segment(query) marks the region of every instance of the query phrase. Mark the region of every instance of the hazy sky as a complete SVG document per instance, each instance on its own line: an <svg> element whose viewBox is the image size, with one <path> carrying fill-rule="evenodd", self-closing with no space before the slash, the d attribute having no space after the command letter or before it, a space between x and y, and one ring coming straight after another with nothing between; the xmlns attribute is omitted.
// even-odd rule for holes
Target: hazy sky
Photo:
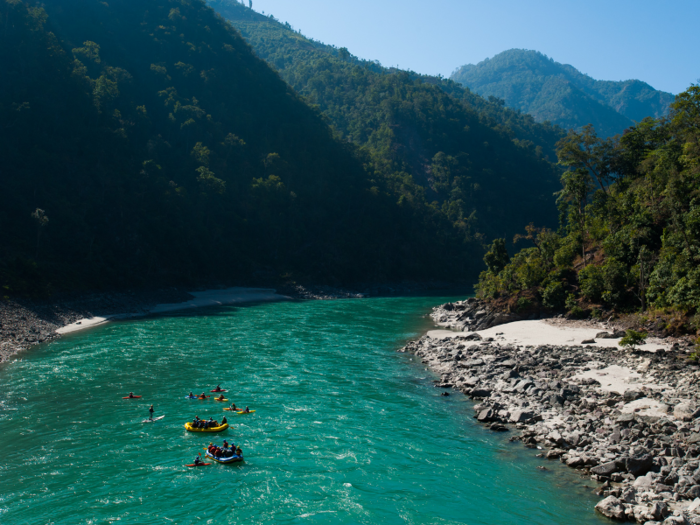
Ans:
<svg viewBox="0 0 700 525"><path fill-rule="evenodd" d="M677 93L700 80L700 0L438 0L253 0L253 8L289 23L308 37L339 47L347 47L352 54L364 59L379 60L384 66L396 66L422 73L448 76L460 65L477 62L511 48L536 49L558 62L567 63L597 79L608 80L642 79L657 89Z"/></svg>

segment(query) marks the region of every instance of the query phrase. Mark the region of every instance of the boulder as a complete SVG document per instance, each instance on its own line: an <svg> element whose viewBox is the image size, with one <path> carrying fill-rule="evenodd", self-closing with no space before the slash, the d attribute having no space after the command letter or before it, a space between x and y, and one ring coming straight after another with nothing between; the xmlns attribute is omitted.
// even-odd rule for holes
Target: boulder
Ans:
<svg viewBox="0 0 700 525"><path fill-rule="evenodd" d="M545 457L548 459L556 459L562 456L565 452L564 450L555 448L555 449L550 450L546 453Z"/></svg>
<svg viewBox="0 0 700 525"><path fill-rule="evenodd" d="M492 409L488 408L480 411L477 417L478 421L483 423L488 422L492 420L494 414Z"/></svg>
<svg viewBox="0 0 700 525"><path fill-rule="evenodd" d="M700 497L700 485L693 485L687 490L686 490L684 495L689 499L693 499L698 498Z"/></svg>
<svg viewBox="0 0 700 525"><path fill-rule="evenodd" d="M680 515L682 516L671 516L667 518L664 520L662 525L687 525L688 523L684 516Z"/></svg>
<svg viewBox="0 0 700 525"><path fill-rule="evenodd" d="M620 461L612 461L610 462L604 463L592 468L591 472L597 475L602 476L608 477L612 474L620 471L624 468Z"/></svg>
<svg viewBox="0 0 700 525"><path fill-rule="evenodd" d="M564 401L564 400L560 395L556 394L551 394L548 399L551 405L555 406L558 405L563 405Z"/></svg>
<svg viewBox="0 0 700 525"><path fill-rule="evenodd" d="M580 343L583 345L595 344L596 343L595 339L587 339L585 340L584 340Z"/></svg>
<svg viewBox="0 0 700 525"><path fill-rule="evenodd" d="M700 415L700 410L698 410L697 406L687 401L680 403L674 407L673 414L675 418L684 421L690 421L694 419Z"/></svg>
<svg viewBox="0 0 700 525"><path fill-rule="evenodd" d="M566 460L566 464L568 467L575 468L583 467L585 464L585 459L577 456L573 456L575 457L571 457Z"/></svg>
<svg viewBox="0 0 700 525"><path fill-rule="evenodd" d="M623 413L617 418L616 422L619 423L624 424L631 423L635 421L635 414L630 412L631 413Z"/></svg>
<svg viewBox="0 0 700 525"><path fill-rule="evenodd" d="M517 410L512 413L510 417L510 421L514 423L520 423L525 422L533 418L534 414L531 412L522 410Z"/></svg>
<svg viewBox="0 0 700 525"><path fill-rule="evenodd" d="M476 398L483 398L488 397L492 394L490 390L481 388L482 389L476 388L478 389L475 389L470 392L470 396Z"/></svg>
<svg viewBox="0 0 700 525"><path fill-rule="evenodd" d="M636 477L647 474L654 467L652 455L648 454L637 457L625 458L625 469Z"/></svg>
<svg viewBox="0 0 700 525"><path fill-rule="evenodd" d="M607 517L612 519L625 520L625 511L622 502L614 496L609 496L600 502L595 506L595 510Z"/></svg>
<svg viewBox="0 0 700 525"><path fill-rule="evenodd" d="M642 491L648 490L652 487L654 483L650 472L644 476L640 476L636 478L633 484L633 487Z"/></svg>
<svg viewBox="0 0 700 525"><path fill-rule="evenodd" d="M629 402L634 401L643 397L644 397L644 395L641 391L637 390L626 390L623 395L623 398L625 402Z"/></svg>
<svg viewBox="0 0 700 525"><path fill-rule="evenodd" d="M552 431L546 436L547 440L558 445L562 444L563 443L563 439L561 435L558 431Z"/></svg>

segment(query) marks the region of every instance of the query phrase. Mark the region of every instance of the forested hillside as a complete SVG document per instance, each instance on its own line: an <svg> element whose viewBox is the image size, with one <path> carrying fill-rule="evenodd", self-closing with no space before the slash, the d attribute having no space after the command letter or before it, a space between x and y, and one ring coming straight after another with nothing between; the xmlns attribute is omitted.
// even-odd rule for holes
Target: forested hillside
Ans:
<svg viewBox="0 0 700 525"><path fill-rule="evenodd" d="M385 179L386 166L358 153L353 145L336 139L319 114L304 103L262 60L258 59L237 32L201 1L49 0L41 2L2 0L0 4L0 157L0 285L4 295L67 290L263 279L281 275L327 282L414 279L466 279L475 273L480 246L474 233L456 211L448 220L440 208L431 206L406 173ZM540 177L547 165L533 158L514 156L507 165L520 177ZM455 161L449 154L431 156L434 173L445 173L441 183L449 185L459 174L450 168ZM388 125L352 132L374 134L373 141L388 151L395 145L386 136L405 131ZM483 151L510 151L494 132L478 140ZM452 124L460 134L473 116L467 113ZM385 102L386 112L401 113L401 105ZM486 163L475 156L475 170L487 169ZM513 203L493 200L494 208L501 209ZM497 185L506 173L494 170ZM432 127L427 114L421 125ZM467 198L480 198L476 188Z"/></svg>
<svg viewBox="0 0 700 525"><path fill-rule="evenodd" d="M562 127L579 131L586 125L592 124L601 136L606 137L621 133L627 128L647 117L659 118L667 114L675 95L656 90L647 84L638 80L617 81L600 81L581 73L572 66L558 63L536 51L513 49L501 53L476 65L470 64L457 69L450 78L484 96L491 96L504 100L508 106L533 115L538 122L549 121Z"/></svg>
<svg viewBox="0 0 700 525"><path fill-rule="evenodd" d="M552 194L560 188L551 161L555 161L554 144L563 134L559 128L537 124L532 117L503 107L500 102L490 102L451 81L383 67L376 62L360 60L343 48L337 49L308 39L274 18L261 15L233 0L210 0L209 4L237 28L259 56L271 64L290 85L325 116L342 139L360 146L367 164L377 180L383 180L405 200L428 203L445 214L455 226L483 239L513 234L532 220L548 224L556 223L556 211Z"/></svg>
<svg viewBox="0 0 700 525"><path fill-rule="evenodd" d="M565 311L574 316L607 316L612 312L647 312L639 319L648 326L673 333L700 332L700 86L693 86L676 97L669 119L646 119L616 139L602 139L589 127L562 140L558 146L560 160L568 169L562 177L563 188L557 197L563 221L559 233L532 226L522 235L529 245L509 259L504 240L495 241L485 258L489 269L482 274L478 289L482 297L502 302L513 310L545 309L552 311Z"/></svg>

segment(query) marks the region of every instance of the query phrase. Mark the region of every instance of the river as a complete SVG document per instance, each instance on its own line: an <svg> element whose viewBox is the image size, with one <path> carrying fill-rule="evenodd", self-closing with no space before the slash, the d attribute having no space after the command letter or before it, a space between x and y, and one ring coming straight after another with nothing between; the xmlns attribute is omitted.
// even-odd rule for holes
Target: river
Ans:
<svg viewBox="0 0 700 525"><path fill-rule="evenodd" d="M0 524L205 523L484 524L596 524L608 522L594 513L593 483L557 463L535 458L535 451L508 441L509 433L493 434L473 421L472 403L461 394L443 398L431 382L435 378L415 357L395 352L403 343L430 328L429 308L450 299L442 297L406 297L326 301L282 302L218 308L109 324L38 346L0 368ZM227 398L256 410L252 415L228 417L233 427L223 434L190 434L182 426L195 416L220 418L225 414L221 403L185 400L186 393L208 391L218 384L230 389ZM244 464L185 468L210 441L220 442L224 437L242 447L246 460ZM151 403L164 420L143 425ZM144 397L138 400L121 400L131 391Z"/></svg>

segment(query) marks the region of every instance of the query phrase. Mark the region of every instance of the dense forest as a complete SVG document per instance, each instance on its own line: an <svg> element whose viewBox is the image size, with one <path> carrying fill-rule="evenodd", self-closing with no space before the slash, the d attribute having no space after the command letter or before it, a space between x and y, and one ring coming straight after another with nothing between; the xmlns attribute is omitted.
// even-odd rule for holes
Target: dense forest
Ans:
<svg viewBox="0 0 700 525"><path fill-rule="evenodd" d="M554 145L564 134L560 128L537 124L532 117L504 107L500 101L489 101L449 80L383 67L377 62L358 59L345 48L336 48L310 40L272 17L259 14L234 0L209 0L209 4L236 27L257 53L279 72L280 76L327 118L339 137L358 146L375 177L411 202L424 202L443 213L455 227L478 239L511 236L532 220L552 226L556 223L556 210L552 194L559 189L558 176L550 161L555 161Z"/></svg>
<svg viewBox="0 0 700 525"><path fill-rule="evenodd" d="M471 64L460 67L452 74L451 79L484 96L500 98L509 106L533 115L538 122L549 121L564 128L579 131L587 124L593 125L601 137L608 137L621 133L627 128L647 117L659 118L668 114L669 107L674 99L674 95L656 90L647 84L638 80L616 81L600 81L581 73L572 66L558 63L539 52L519 49L511 49L475 65Z"/></svg>
<svg viewBox="0 0 700 525"><path fill-rule="evenodd" d="M0 146L0 297L21 293L44 294L54 291L218 282L267 281L279 276L327 283L411 279L468 279L477 272L481 242L466 222L428 201L406 173L406 183L384 177L385 169L350 143L338 139L319 113L304 102L265 62L256 57L238 32L201 1L150 0L97 2L89 0L0 1L0 127L3 131ZM453 159L447 154L433 158L435 174L442 165L445 185L458 176L449 170ZM546 163L533 158L526 162L525 174L535 177ZM400 131L377 125L375 141L382 145L382 135ZM496 153L501 146L494 132L493 144L479 147ZM470 115L453 124L463 129ZM387 102L393 113L402 109ZM422 124L431 127L428 114Z"/></svg>
<svg viewBox="0 0 700 525"><path fill-rule="evenodd" d="M612 312L647 312L639 319L653 324L655 329L673 332L695 332L700 330L700 135L700 86L692 86L675 98L669 118L645 119L618 138L599 138L592 127L570 134L558 143L559 160L567 169L562 178L563 189L557 194L562 223L558 232L532 225L518 238L532 246L521 249L510 259L503 239L495 240L485 257L488 268L481 276L478 291L482 297L501 302L512 310L546 309L552 311L565 311L575 317L608 315Z"/></svg>

